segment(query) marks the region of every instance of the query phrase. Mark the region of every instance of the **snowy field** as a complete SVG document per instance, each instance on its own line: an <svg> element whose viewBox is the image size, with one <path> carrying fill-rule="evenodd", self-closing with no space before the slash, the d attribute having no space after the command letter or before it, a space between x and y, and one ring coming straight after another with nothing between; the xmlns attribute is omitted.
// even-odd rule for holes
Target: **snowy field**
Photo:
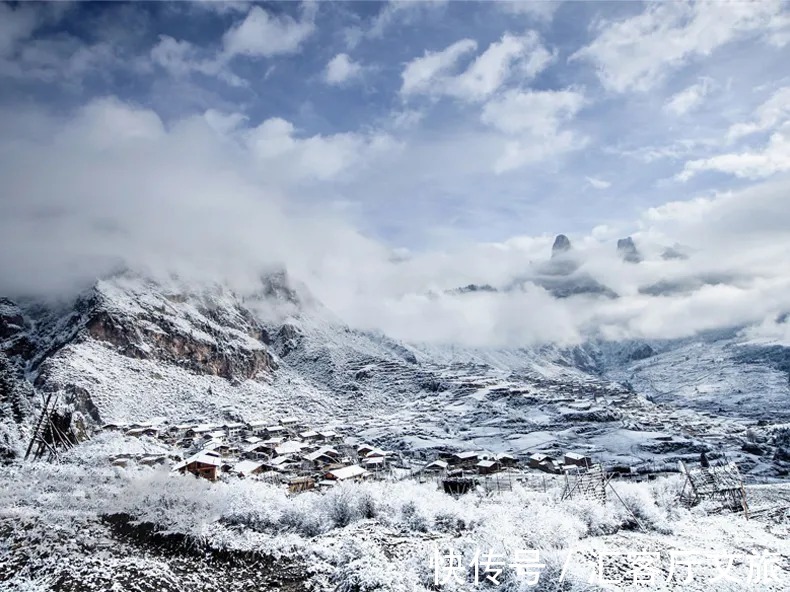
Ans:
<svg viewBox="0 0 790 592"><path fill-rule="evenodd" d="M230 479L216 483L171 473L167 468L110 467L107 459L121 440L104 437L77 447L62 464L38 463L8 466L0 498L0 590L153 591L280 589L353 592L372 591L471 590L476 578L486 590L787 590L790 585L790 518L787 513L790 487L774 485L750 488L752 505L765 511L750 520L710 504L687 509L676 504L681 481L671 477L647 483L617 483L604 505L585 500L560 501L560 487L550 486L546 491L514 486L513 491L494 494L472 493L455 498L442 493L434 483L422 484L409 480L341 485L325 493L311 492L290 496L282 488L254 480Z"/></svg>

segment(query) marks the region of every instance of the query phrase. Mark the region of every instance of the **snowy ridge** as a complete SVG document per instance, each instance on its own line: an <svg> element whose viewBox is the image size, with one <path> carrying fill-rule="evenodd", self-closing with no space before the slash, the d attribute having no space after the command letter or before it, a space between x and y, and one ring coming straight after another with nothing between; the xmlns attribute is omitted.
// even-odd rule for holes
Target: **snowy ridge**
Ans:
<svg viewBox="0 0 790 592"><path fill-rule="evenodd" d="M763 411L786 416L787 377L777 368L758 359L743 363L744 342L735 331L699 339L659 343L598 343L571 348L549 347L497 349L401 343L379 333L352 329L343 324L282 273L264 278L260 292L242 299L223 286L193 287L174 280L165 283L128 273L100 281L71 307L5 306L12 311L25 310L23 338L33 345L27 356L17 355L39 390L65 392L64 404L94 423L144 421L159 415L177 423L192 418L243 420L297 416L315 425L350 425L358 437L391 448L431 456L439 450L470 448L525 455L538 450L555 454L578 449L611 463L659 463L695 457L703 450L729 454L754 471L783 470L769 423L760 426ZM755 458L754 437L765 450Z"/></svg>

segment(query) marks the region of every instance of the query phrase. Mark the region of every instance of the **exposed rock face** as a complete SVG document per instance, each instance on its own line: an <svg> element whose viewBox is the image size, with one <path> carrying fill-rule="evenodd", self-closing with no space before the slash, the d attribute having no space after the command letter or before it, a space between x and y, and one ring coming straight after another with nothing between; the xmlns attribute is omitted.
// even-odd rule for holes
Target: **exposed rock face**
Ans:
<svg viewBox="0 0 790 592"><path fill-rule="evenodd" d="M6 298L0 298L0 347L4 351L11 357L19 356L23 357L27 357L32 349L32 345L28 338L28 332L29 328L23 313L17 304Z"/></svg>
<svg viewBox="0 0 790 592"><path fill-rule="evenodd" d="M556 237L552 247L552 258L562 255L570 251L572 247L570 241L567 236L563 234L556 235Z"/></svg>
<svg viewBox="0 0 790 592"><path fill-rule="evenodd" d="M293 324L285 323L277 333L273 344L279 356L284 357L298 348L303 336L300 330Z"/></svg>
<svg viewBox="0 0 790 592"><path fill-rule="evenodd" d="M495 288L488 284L469 284L467 285L451 291L458 294L481 293L479 292L493 293L497 292L496 288Z"/></svg>
<svg viewBox="0 0 790 592"><path fill-rule="evenodd" d="M642 258L636 247L632 238L630 236L617 241L617 251L623 260L630 263L638 263L642 261Z"/></svg>
<svg viewBox="0 0 790 592"><path fill-rule="evenodd" d="M636 361L646 359L655 355L654 349L649 345L645 343L637 344L634 349L628 354L628 360L632 361Z"/></svg>

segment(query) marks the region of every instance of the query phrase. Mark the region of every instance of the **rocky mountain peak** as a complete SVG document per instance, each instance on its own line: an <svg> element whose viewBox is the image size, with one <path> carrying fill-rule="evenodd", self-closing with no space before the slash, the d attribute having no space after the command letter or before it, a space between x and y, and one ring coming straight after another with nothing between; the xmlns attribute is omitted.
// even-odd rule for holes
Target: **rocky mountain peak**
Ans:
<svg viewBox="0 0 790 592"><path fill-rule="evenodd" d="M617 241L617 251L623 260L630 263L639 263L642 259L642 258L634 243L633 239L630 236Z"/></svg>
<svg viewBox="0 0 790 592"><path fill-rule="evenodd" d="M560 256L570 251L572 247L569 239L566 235L562 234L558 234L555 239L552 248L552 257Z"/></svg>

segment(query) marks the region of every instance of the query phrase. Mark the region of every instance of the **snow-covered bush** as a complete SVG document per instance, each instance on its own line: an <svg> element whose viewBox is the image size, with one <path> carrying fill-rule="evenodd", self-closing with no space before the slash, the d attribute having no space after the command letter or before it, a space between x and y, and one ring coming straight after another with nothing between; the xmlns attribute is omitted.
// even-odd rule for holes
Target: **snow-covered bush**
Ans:
<svg viewBox="0 0 790 592"><path fill-rule="evenodd" d="M667 534L671 533L666 512L658 507L650 489L643 484L635 483L620 483L615 487L620 499L609 502L615 510L619 512L623 526L627 528L643 527Z"/></svg>

